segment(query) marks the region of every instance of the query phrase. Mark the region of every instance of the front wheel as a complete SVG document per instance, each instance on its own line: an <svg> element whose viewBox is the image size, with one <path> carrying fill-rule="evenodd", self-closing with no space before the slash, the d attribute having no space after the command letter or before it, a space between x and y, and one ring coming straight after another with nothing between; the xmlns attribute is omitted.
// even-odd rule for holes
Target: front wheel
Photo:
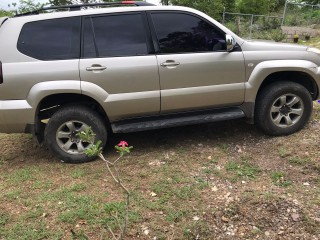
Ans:
<svg viewBox="0 0 320 240"><path fill-rule="evenodd" d="M306 88L299 84L292 82L278 82L268 86L260 92L257 98L255 110L255 123L267 134L275 136L291 134L298 131L304 127L310 118L312 111L312 99L310 94Z"/></svg>
<svg viewBox="0 0 320 240"><path fill-rule="evenodd" d="M90 127L95 135L95 141L101 140L102 144L101 146L104 147L106 143L107 135L107 131L104 123L100 116L93 110L85 106L77 106L74 105L63 107L56 112L50 119L45 129L45 142L51 152L63 161L69 163L81 163L90 161L95 159L95 157L88 157L84 152L91 144L82 141L78 135L78 133L85 130Z"/></svg>

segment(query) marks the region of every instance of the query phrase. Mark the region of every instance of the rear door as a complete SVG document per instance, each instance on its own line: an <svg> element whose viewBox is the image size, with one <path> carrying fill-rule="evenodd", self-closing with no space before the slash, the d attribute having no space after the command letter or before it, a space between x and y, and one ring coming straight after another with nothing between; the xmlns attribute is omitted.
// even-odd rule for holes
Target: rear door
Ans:
<svg viewBox="0 0 320 240"><path fill-rule="evenodd" d="M83 25L84 33L82 58L80 61L80 75L82 83L87 82L92 83L102 88L108 93L108 97L104 101L104 107L107 111L108 116L111 121L114 121L130 117L150 115L158 115L160 111L160 99L159 78L156 57L153 52L153 47L145 13L139 12L131 12L129 13L122 13L98 15L88 16L84 18Z"/></svg>

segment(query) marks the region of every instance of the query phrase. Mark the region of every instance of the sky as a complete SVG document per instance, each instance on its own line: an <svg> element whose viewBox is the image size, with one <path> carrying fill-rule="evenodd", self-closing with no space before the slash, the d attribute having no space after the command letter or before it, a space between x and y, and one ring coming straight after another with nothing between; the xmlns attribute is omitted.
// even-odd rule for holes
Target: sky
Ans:
<svg viewBox="0 0 320 240"><path fill-rule="evenodd" d="M19 0L0 0L0 8L3 9L8 10L13 8L11 7L12 8L8 8L8 4L17 3L19 3ZM147 1L152 3L155 4L159 4L160 0L147 0ZM48 0L37 0L33 1L36 3L38 2L43 3L48 2Z"/></svg>

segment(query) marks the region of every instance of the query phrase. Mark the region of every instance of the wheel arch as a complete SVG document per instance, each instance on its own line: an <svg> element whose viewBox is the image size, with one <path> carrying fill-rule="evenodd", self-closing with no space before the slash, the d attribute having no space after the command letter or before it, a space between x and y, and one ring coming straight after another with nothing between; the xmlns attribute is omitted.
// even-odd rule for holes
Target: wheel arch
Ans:
<svg viewBox="0 0 320 240"><path fill-rule="evenodd" d="M316 82L312 76L305 72L299 71L282 71L280 72L275 72L270 74L264 79L259 88L257 92L257 97L261 91L263 89L269 85L274 83L283 81L290 82L294 82L303 86L308 90L313 100L316 100L319 94L319 90L317 85Z"/></svg>
<svg viewBox="0 0 320 240"><path fill-rule="evenodd" d="M64 106L71 105L85 105L93 109L105 120L106 126L109 126L109 119L106 112L100 103L95 99L89 96L83 94L75 93L56 93L58 94L53 94L46 96L41 100L37 106L35 114L35 127L34 131L38 141L41 143L44 139L44 135L45 122L59 109Z"/></svg>

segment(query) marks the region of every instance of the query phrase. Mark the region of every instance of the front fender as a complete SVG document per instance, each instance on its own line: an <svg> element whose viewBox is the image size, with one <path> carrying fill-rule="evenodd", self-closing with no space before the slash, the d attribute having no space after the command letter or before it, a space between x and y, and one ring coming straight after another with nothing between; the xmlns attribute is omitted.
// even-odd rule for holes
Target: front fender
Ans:
<svg viewBox="0 0 320 240"><path fill-rule="evenodd" d="M304 60L273 60L271 61L265 61L258 64L256 66L252 72L248 80L245 84L246 91L245 96L245 102L255 102L257 94L261 85L268 76L274 73L285 72L303 72L307 74L315 80L319 87L320 71L318 66L312 62Z"/></svg>

